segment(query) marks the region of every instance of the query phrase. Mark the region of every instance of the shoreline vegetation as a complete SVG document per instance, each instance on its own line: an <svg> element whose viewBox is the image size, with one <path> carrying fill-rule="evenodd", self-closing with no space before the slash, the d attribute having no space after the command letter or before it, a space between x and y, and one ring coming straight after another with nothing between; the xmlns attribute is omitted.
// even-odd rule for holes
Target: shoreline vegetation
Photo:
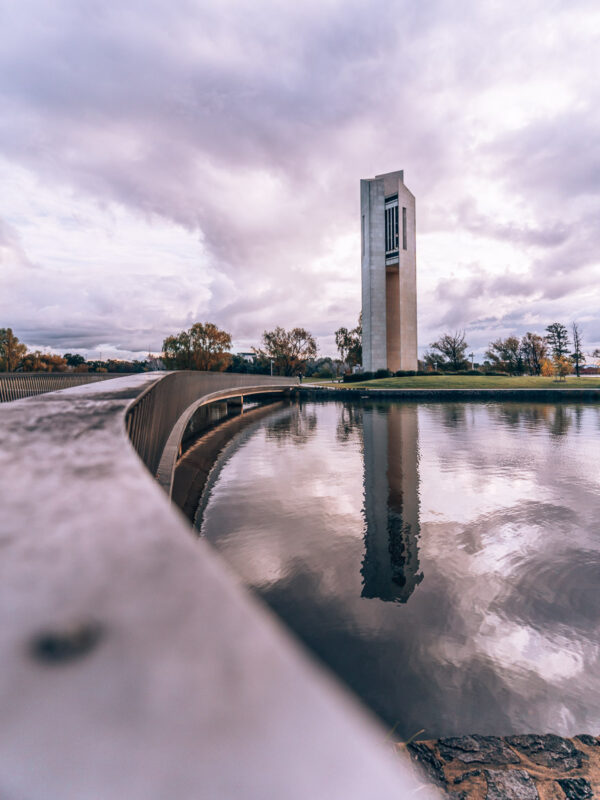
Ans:
<svg viewBox="0 0 600 800"><path fill-rule="evenodd" d="M439 390L458 389L462 390L503 389L547 389L551 390L600 389L600 375L591 375L582 377L568 376L566 380L558 380L554 377L532 376L507 376L431 374L420 376L392 377L345 383L334 382L328 379L318 380L305 379L305 385L314 384L327 388L342 389L422 389Z"/></svg>

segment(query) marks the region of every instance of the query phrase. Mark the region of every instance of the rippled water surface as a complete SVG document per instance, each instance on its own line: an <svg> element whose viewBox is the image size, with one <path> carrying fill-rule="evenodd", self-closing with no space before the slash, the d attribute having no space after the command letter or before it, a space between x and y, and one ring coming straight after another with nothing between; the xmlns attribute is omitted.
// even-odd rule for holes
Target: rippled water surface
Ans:
<svg viewBox="0 0 600 800"><path fill-rule="evenodd" d="M500 734L553 731L564 734L600 732L600 407L594 405L337 403L332 402L285 406L238 437L219 464L202 519L201 531L252 589L272 607L318 657L330 667L391 727L405 738L425 727L428 737L472 733Z"/></svg>

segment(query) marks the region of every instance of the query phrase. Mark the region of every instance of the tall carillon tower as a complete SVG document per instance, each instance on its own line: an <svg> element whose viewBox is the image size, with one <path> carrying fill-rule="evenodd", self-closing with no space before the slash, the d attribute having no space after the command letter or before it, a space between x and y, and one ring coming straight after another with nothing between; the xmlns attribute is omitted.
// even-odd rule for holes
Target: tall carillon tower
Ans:
<svg viewBox="0 0 600 800"><path fill-rule="evenodd" d="M415 198L404 184L402 170L361 180L362 330L363 369L368 371L386 368L393 370L417 370L416 250L415 221Z"/></svg>

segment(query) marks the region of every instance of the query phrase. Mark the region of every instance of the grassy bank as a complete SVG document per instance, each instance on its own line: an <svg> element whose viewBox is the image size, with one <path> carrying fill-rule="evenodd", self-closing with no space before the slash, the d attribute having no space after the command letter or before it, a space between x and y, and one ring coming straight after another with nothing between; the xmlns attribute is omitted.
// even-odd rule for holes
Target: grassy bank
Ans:
<svg viewBox="0 0 600 800"><path fill-rule="evenodd" d="M514 377L504 376L435 375L428 376L394 377L347 384L327 383L321 385L342 388L407 389L555 389L595 389L600 388L600 376L591 376L579 378L570 375L565 381L556 381L552 378L527 376ZM306 379L307 384L311 379Z"/></svg>

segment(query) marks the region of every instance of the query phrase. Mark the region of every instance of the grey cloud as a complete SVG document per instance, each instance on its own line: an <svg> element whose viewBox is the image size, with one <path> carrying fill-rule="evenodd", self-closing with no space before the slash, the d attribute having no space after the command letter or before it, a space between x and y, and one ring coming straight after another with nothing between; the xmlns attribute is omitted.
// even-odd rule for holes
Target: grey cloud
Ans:
<svg viewBox="0 0 600 800"><path fill-rule="evenodd" d="M35 265L30 260L27 256L18 232L14 227L0 217L0 269L3 265L18 265L18 268L35 269Z"/></svg>
<svg viewBox="0 0 600 800"><path fill-rule="evenodd" d="M523 131L513 132L498 139L489 148L496 162L502 165L500 179L524 194L533 195L538 203L568 218L570 210L567 204L582 195L589 195L600 199L600 141L598 137L598 118L591 108L584 111L568 111L552 120L543 120L532 124ZM600 93L595 86L595 101L600 100Z"/></svg>
<svg viewBox="0 0 600 800"><path fill-rule="evenodd" d="M504 276L481 277L460 280L452 279L441 281L436 288L435 319L431 318L427 322L437 332L456 328L465 329L470 346L482 350L486 348L489 341L499 336L516 335L521 336L529 330L543 334L547 325L555 321L561 321L567 324L574 320L579 321L586 348L592 348L597 341L600 330L598 326L597 302L593 294L587 291L591 277L588 271L582 268L572 273L551 274L543 279L534 274L518 275L508 273ZM482 308L504 308L508 306L511 310L494 314L482 315L477 311ZM600 277L599 269L596 277Z"/></svg>
<svg viewBox="0 0 600 800"><path fill-rule="evenodd" d="M509 265L503 275L494 275L487 272L484 264L474 263L462 267L469 277L452 277L440 280L435 289L436 310L438 325L449 327L465 327L473 331L486 330L490 339L501 333L521 333L536 326L543 330L548 323L558 318L581 319L588 342L597 342L596 327L590 326L590 320L597 312L597 303L594 299L595 287L600 277L600 232L596 215L585 209L580 215L576 225L525 231L521 235L517 232L513 239L527 247L535 247L537 254L530 257L530 266L526 272L516 272ZM459 209L467 227L474 218L484 234L496 236L503 228L488 220L479 221L478 213L468 204ZM492 309L508 300L515 310L511 314L485 316L480 313L482 309Z"/></svg>
<svg viewBox="0 0 600 800"><path fill-rule="evenodd" d="M220 13L219 6L156 6L154 18L139 6L127 4L121 16L98 10L83 18L76 4L63 4L62 17L49 36L49 12L34 4L23 4L42 18L33 42L37 57L17 60L18 40L5 58L1 73L11 78L3 86L12 121L0 135L5 151L37 168L55 173L93 193L100 193L202 230L219 255L239 268L248 253L248 237L239 234L232 209L223 209L212 194L210 170L217 167L230 171L262 168L282 180L299 201L331 212L356 206L356 175L338 162L328 181L318 180L322 168L330 170L339 138L351 125L372 119L396 150L399 109L415 102L415 66L409 55L411 26L434 25L435 15L411 13L409 3L400 4L393 12L385 3L308 7L305 13L277 13L270 5L254 7L251 16L243 5ZM428 157L420 159L424 168L437 149L441 157L447 150L441 132L406 129L402 135L403 148L421 151L415 140L427 136ZM317 245L326 228L322 221L313 215L310 230ZM146 17L141 30L133 25L136 10ZM211 37L223 42L222 50L211 53ZM282 221L275 217L270 239ZM188 32L196 29L197 44ZM172 38L180 34L181 46Z"/></svg>
<svg viewBox="0 0 600 800"><path fill-rule="evenodd" d="M418 200L419 232L465 230L476 236L548 251L543 257L532 255L529 276L508 275L501 281L483 274L463 285L439 284L433 299L446 306L442 315L427 312L428 295L421 302L425 338L437 324L459 325L488 317L496 296L551 300L581 279L577 271L593 261L599 243L592 221L596 207L564 209L569 198L596 192L599 119L593 107L577 118L566 113L478 142L469 119L470 105L501 80L524 81L558 56L534 37L537 23L566 7L559 2L551 13L541 0L532 0L518 15L488 4L466 6L442 0L415 3L307 2L301 5L175 2L80 3L72 0L57 5L24 0L2 10L6 44L0 51L0 91L4 111L0 125L0 153L50 182L68 185L106 204L117 201L152 220L167 219L199 233L210 252L211 267L224 278L211 285L212 298L208 309L192 297L192 287L149 285L143 299L153 309L166 290L182 309L179 316L146 311L131 330L125 323L129 298L99 294L91 303L95 334L73 334L74 340L138 343L154 326L155 340L190 323L192 313L206 314L244 339L257 338L264 327L280 323L306 325L327 334L328 328L354 324L359 292L359 253L343 274L326 270L320 275L302 268L327 255L333 233L356 232L359 178L401 167ZM497 221L483 214L462 179L468 168L524 196L530 221ZM63 295L63 322L32 324L33 312L23 312L23 329L48 342L67 329L78 300L70 305ZM339 286L356 275L355 305L338 302ZM573 2L572 13L585 14L591 3ZM591 81L581 91L591 98L597 90Z"/></svg>
<svg viewBox="0 0 600 800"><path fill-rule="evenodd" d="M480 213L473 201L466 201L457 208L456 219L457 225L475 234L521 244L548 247L554 247L564 244L569 238L571 232L564 223L556 221L543 227L536 228L510 223L502 223Z"/></svg>

